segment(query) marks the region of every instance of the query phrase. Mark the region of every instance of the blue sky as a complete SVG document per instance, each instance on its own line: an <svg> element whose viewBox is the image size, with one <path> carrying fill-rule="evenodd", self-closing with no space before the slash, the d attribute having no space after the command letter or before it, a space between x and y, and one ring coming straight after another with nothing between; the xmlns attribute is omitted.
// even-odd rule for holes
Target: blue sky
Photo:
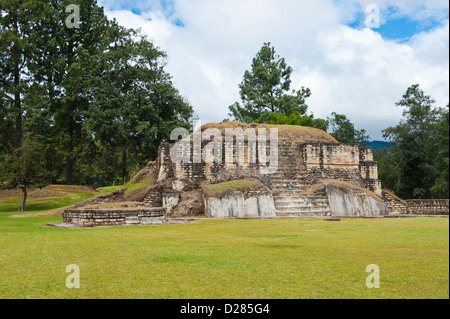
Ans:
<svg viewBox="0 0 450 319"><path fill-rule="evenodd" d="M439 15L434 17L432 16L425 19L420 19L400 13L396 6L390 6L380 12L381 18L382 20L379 28L373 28L374 31L380 34L383 38L402 42L406 42L412 38L413 36L422 32L428 32L442 25L449 17L448 12L443 12ZM353 22L347 23L348 26L357 29L361 29L366 27L365 22L367 14L362 7L359 12L358 11Z"/></svg>
<svg viewBox="0 0 450 319"><path fill-rule="evenodd" d="M228 106L239 100L239 84L245 71L250 68L253 58L264 42L271 42L277 51L294 70L292 77L292 89L298 89L302 86L312 89L312 96L307 101L309 112L320 118L326 118L333 111L346 115L354 122L356 127L366 129L373 139L382 139L382 130L397 123L402 117L402 110L394 106L409 86L418 83L424 91L436 100L438 106L445 106L449 99L449 4L447 0L224 0L217 1L206 0L98 0L110 18L116 18L121 25L140 29L168 54L167 69L172 76L174 84L192 105L203 123L221 121L228 117ZM376 5L380 13L380 28L367 28L366 22L366 8L372 4Z"/></svg>

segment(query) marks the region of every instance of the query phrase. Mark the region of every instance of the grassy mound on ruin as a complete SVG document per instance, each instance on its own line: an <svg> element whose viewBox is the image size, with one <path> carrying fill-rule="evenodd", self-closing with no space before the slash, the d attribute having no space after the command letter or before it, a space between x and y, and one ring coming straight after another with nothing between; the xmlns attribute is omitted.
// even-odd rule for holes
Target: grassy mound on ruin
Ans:
<svg viewBox="0 0 450 319"><path fill-rule="evenodd" d="M221 198L232 195L237 193L241 193L246 194L250 192L262 192L266 191L269 192L269 189L258 181L249 179L244 179L242 180L237 180L216 184L208 184L203 187L203 191L206 198Z"/></svg>
<svg viewBox="0 0 450 319"><path fill-rule="evenodd" d="M259 124L254 123L252 124L233 122L225 122L221 123L212 123L202 126L202 131L211 128L218 128L224 136L225 130L229 128L233 129L240 128L244 130L251 128L257 129L262 128L267 129L267 137L269 138L270 129L274 128L278 129L278 135L279 141L288 141L304 143L325 143L338 144L338 141L333 136L322 130L310 127L291 125L281 125Z"/></svg>
<svg viewBox="0 0 450 319"><path fill-rule="evenodd" d="M380 197L373 192L365 188L360 187L351 183L344 181L337 180L331 179L324 179L323 182L330 185L334 186L334 187L346 190L350 192L353 191L364 193L372 197L376 200L380 202L385 202Z"/></svg>

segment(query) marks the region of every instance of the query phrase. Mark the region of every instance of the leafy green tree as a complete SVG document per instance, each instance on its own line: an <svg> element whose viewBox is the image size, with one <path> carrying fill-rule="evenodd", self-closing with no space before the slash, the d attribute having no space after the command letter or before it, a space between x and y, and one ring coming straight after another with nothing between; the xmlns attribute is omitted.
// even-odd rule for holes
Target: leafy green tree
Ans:
<svg viewBox="0 0 450 319"><path fill-rule="evenodd" d="M435 145L438 155L435 159L435 164L434 164L438 171L439 175L435 182L434 186L431 188L431 192L434 197L439 198L449 198L449 106L448 103L446 108L440 110L438 125L436 131L436 140Z"/></svg>
<svg viewBox="0 0 450 319"><path fill-rule="evenodd" d="M5 154L3 159L0 162L0 170L2 173L0 176L0 186L4 189L10 189L22 184L23 198L21 205L21 211L25 211L28 190L36 188L41 188L47 186L49 183L48 172L45 167L45 158L38 140L26 134L21 147L14 150L13 152Z"/></svg>
<svg viewBox="0 0 450 319"><path fill-rule="evenodd" d="M108 20L96 0L2 0L0 4L0 102L0 156L15 154L14 147L19 149L23 132L39 137L40 149L51 182L72 184L117 181L142 167L148 160L156 157L159 144L168 139L173 127L191 127L188 121L193 109L173 86L170 75L164 71L165 53L135 31L122 28L113 20ZM68 15L65 8L71 4L79 5L81 23L78 28L71 28L65 24Z"/></svg>
<svg viewBox="0 0 450 319"><path fill-rule="evenodd" d="M398 153L392 151L392 147L390 148L380 148L374 151L374 160L378 163L378 168L379 178L384 188L389 190L395 193L398 193L398 186L400 173Z"/></svg>
<svg viewBox="0 0 450 319"><path fill-rule="evenodd" d="M370 136L366 135L366 131L364 129L356 130L354 124L348 119L346 115L333 112L331 115L332 117L328 119L330 124L332 128L332 132L331 135L336 138L339 142L344 143L359 143L370 139Z"/></svg>
<svg viewBox="0 0 450 319"><path fill-rule="evenodd" d="M239 85L242 104L237 102L229 107L230 115L238 121L243 122L270 123L271 113L277 113L288 116L294 111L302 115L306 114L307 108L305 101L311 94L310 89L302 87L299 91L292 90L290 95L291 80L290 77L293 71L291 67L286 64L285 59L276 54L274 47L269 43L265 43L261 49L253 60L251 71L245 71L243 82Z"/></svg>
<svg viewBox="0 0 450 319"><path fill-rule="evenodd" d="M10 104L8 110L14 114L15 124L15 147L21 147L23 136L22 118L23 114L22 96L29 84L30 78L30 61L36 53L35 40L38 36L37 30L38 22L44 14L45 1L33 0L24 1L12 0L2 0L0 3L0 95L4 109L6 104Z"/></svg>
<svg viewBox="0 0 450 319"><path fill-rule="evenodd" d="M52 116L55 140L54 149L65 157L65 184L74 184L74 163L83 155L77 152L82 144L86 142L87 136L83 134L83 124L90 102L88 95L88 89L92 82L93 76L99 71L97 63L109 44L109 28L111 23L104 14L102 7L98 6L96 0L48 0L47 13L48 19L42 22L39 29L40 35L37 43L40 54L34 61L33 68L35 75L35 82L40 85L41 92L46 97L49 110ZM65 22L69 14L65 10L69 4L79 4L81 24L79 28L68 27Z"/></svg>
<svg viewBox="0 0 450 319"><path fill-rule="evenodd" d="M304 116L300 115L298 112L294 111L288 116L281 114L275 113L271 113L270 124L279 125L292 125L305 126L317 128L322 130L327 131L329 124L328 120L318 119L314 119L314 115Z"/></svg>
<svg viewBox="0 0 450 319"><path fill-rule="evenodd" d="M177 127L183 126L188 128L188 122L193 112L192 107L184 100L173 86L170 76L163 70L165 53L158 49L147 38L132 30L117 28L115 41L110 45L110 49L103 55L102 66L103 71L97 78L91 93L93 102L89 109L86 126L91 135L95 137L101 147L107 154L101 158L109 163L105 168L109 170L108 166L115 167L115 172L121 172L121 177L125 183L130 173L156 157L158 145L163 141L168 139L172 130ZM112 158L108 154L115 154Z"/></svg>
<svg viewBox="0 0 450 319"><path fill-rule="evenodd" d="M437 140L437 130L440 119L440 109L434 106L435 101L421 90L418 84L410 86L400 101L395 106L404 108L403 113L404 118L397 126L388 128L383 131L384 137L396 145L392 150L398 153L400 171L399 175L398 194L404 198L409 198L422 199L431 197L431 189L434 185L439 174L438 170L435 165L436 160L439 156L436 146Z"/></svg>
<svg viewBox="0 0 450 319"><path fill-rule="evenodd" d="M4 153L11 148L14 141L12 138L14 135L14 119L12 115L14 113L10 111L11 103L5 99L0 96L0 155Z"/></svg>

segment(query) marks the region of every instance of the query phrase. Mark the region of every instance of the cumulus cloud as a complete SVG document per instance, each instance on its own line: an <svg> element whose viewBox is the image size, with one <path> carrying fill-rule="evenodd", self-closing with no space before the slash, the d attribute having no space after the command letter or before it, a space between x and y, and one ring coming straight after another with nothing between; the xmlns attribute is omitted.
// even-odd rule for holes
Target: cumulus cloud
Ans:
<svg viewBox="0 0 450 319"><path fill-rule="evenodd" d="M395 125L401 117L401 110L394 105L410 85L418 83L443 106L448 102L449 50L448 43L449 27L448 20L442 20L442 1L412 1L396 2L397 11L416 19L425 19L431 15L443 21L440 26L430 31L417 34L408 41L400 43L384 38L374 30L364 28L357 30L347 26L366 5L365 1L344 2L327 0L317 1L265 0L231 0L218 2L206 0L176 0L172 2L153 0L139 4L140 13L132 13L124 1L103 1L107 15L127 27L140 28L153 39L155 43L167 52L169 56L167 67L177 88L190 101L203 123L220 121L228 117L228 106L239 99L239 85L245 71L250 68L253 58L264 42L271 42L278 52L293 68L293 88L298 89L302 86L311 88L313 95L307 102L315 116L325 118L333 111L346 114L359 128L365 128L374 139L381 139L381 130L391 125ZM377 1L382 9L392 6L392 1Z"/></svg>

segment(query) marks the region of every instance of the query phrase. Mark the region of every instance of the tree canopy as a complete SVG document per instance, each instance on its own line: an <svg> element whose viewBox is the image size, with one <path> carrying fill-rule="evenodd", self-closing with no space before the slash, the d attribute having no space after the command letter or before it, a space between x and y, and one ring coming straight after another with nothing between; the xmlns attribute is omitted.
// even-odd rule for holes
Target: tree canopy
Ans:
<svg viewBox="0 0 450 319"><path fill-rule="evenodd" d="M331 115L332 117L328 119L332 129L331 135L336 138L339 142L344 143L360 143L369 139L371 137L365 133L367 132L364 129L356 130L354 124L348 119L346 115L333 112Z"/></svg>
<svg viewBox="0 0 450 319"><path fill-rule="evenodd" d="M302 87L300 90L291 90L291 76L293 69L287 65L285 59L276 54L275 48L271 46L271 43L265 43L253 60L251 70L245 72L243 80L239 87L240 89L241 103L237 102L229 106L230 114L237 121L249 123L266 123L270 122L271 114L274 113L290 116L294 111L301 115L305 115L307 111L306 99L310 97L311 93L310 89Z"/></svg>
<svg viewBox="0 0 450 319"><path fill-rule="evenodd" d="M387 128L383 132L385 138L392 142L395 146L390 150L394 153L390 156L390 165L386 169L391 170L394 176L398 176L396 183L390 182L397 194L404 198L413 198L417 199L428 198L448 198L448 163L449 145L448 141L449 117L448 105L444 108L436 107L434 99L424 93L417 84L410 86L396 106L403 108L403 118L397 126ZM385 168L380 166L380 170Z"/></svg>
<svg viewBox="0 0 450 319"><path fill-rule="evenodd" d="M193 114L193 108L174 86L170 75L165 71L166 53L157 47L137 30L123 28L114 20L108 19L96 0L75 0L80 10L80 27L73 27L66 24L69 14L65 9L74 2L69 0L29 0L25 1L5 0L0 2L0 157L6 164L12 158L20 159L23 136L39 137L30 142L39 152L39 165L36 169L45 169L47 183L86 184L108 185L126 180L149 161L155 160L160 142L168 140L172 129L180 127L190 128L189 121ZM0 185L10 181L10 175L0 173Z"/></svg>

